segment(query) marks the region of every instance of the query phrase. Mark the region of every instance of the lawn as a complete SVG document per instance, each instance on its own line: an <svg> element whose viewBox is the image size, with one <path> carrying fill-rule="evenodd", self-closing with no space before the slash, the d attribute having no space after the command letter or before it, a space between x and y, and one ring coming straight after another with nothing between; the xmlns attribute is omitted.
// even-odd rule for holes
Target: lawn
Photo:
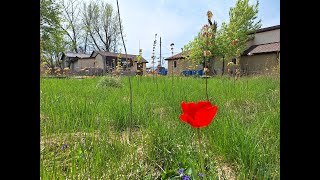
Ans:
<svg viewBox="0 0 320 180"><path fill-rule="evenodd" d="M161 175L172 173L177 174L179 169L184 168L184 173L191 175L193 179L199 179L198 173L204 174L204 179L280 179L280 76L258 76L256 77L244 77L237 81L231 80L225 77L216 77L208 79L208 92L210 101L218 106L218 112L209 126L201 129L202 137L202 148L205 170L200 171L197 131L188 124L181 121L179 117L182 112L180 104L182 101L189 102L197 102L205 99L205 80L200 78L186 77L175 77L173 87L171 77L132 77L132 123L130 123L129 88L128 77L121 77L120 82L124 85L119 87L108 87L97 86L102 77L83 79L67 79L41 78L40 105L41 150L40 173L41 179L160 179Z"/></svg>

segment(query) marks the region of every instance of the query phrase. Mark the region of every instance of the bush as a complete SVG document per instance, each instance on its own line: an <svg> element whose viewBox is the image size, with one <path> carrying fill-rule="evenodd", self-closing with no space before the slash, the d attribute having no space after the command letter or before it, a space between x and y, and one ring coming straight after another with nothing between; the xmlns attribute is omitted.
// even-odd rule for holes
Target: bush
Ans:
<svg viewBox="0 0 320 180"><path fill-rule="evenodd" d="M97 87L112 87L119 88L123 86L122 81L121 83L121 78L117 77L107 76L102 77L99 81L98 80Z"/></svg>

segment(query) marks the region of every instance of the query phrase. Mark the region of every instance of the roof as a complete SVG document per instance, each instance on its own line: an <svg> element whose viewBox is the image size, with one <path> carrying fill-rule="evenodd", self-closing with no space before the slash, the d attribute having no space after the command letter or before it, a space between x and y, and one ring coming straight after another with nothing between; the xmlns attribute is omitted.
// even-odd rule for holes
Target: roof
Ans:
<svg viewBox="0 0 320 180"><path fill-rule="evenodd" d="M185 59L184 55L181 53L183 52L180 53L179 53L170 57L169 57L164 60L172 60L181 59ZM186 51L183 53L187 54L190 52L188 51Z"/></svg>
<svg viewBox="0 0 320 180"><path fill-rule="evenodd" d="M250 46L248 49L243 52L244 57L245 56L249 54L249 53L254 54L266 53L275 52L279 52L280 50L280 42L273 42L275 43L271 43L256 45Z"/></svg>
<svg viewBox="0 0 320 180"><path fill-rule="evenodd" d="M114 58L118 57L118 56L120 53L116 53L103 51L93 51L90 56L90 57L94 57L98 54L103 55L101 56L112 57L116 57ZM137 61L137 55L127 54L127 57L134 60L136 63ZM148 61L146 61L142 56L141 61L143 63L148 63ZM126 54L122 54L121 52L121 56L121 57L125 58L126 56Z"/></svg>
<svg viewBox="0 0 320 180"><path fill-rule="evenodd" d="M69 57L73 58L75 57L82 58L87 58L91 56L89 54L75 53L74 53L69 52L65 53L62 55L71 58Z"/></svg>
<svg viewBox="0 0 320 180"><path fill-rule="evenodd" d="M248 34L259 33L273 30L280 29L280 25L275 25L277 26L272 26L264 28L259 29L255 32L252 32Z"/></svg>

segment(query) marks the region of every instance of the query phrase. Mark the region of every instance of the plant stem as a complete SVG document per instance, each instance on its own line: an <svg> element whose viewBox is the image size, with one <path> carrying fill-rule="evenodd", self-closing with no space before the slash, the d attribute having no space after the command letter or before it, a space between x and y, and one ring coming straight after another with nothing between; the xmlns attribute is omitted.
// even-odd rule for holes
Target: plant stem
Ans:
<svg viewBox="0 0 320 180"><path fill-rule="evenodd" d="M129 122L129 140L130 142L131 134L132 118L132 89L130 75L129 73L129 80L130 96L130 107ZM118 17L119 21L120 31L123 44L126 56L126 63L127 61L128 62L127 54L126 48L123 36L121 22L120 18L120 14L118 0L116 1L117 3ZM128 63L127 64L128 67Z"/></svg>
<svg viewBox="0 0 320 180"><path fill-rule="evenodd" d="M174 78L174 74L173 76L174 72L173 74L174 66L174 61L172 61L172 74L171 72L172 78L172 82L171 93L173 98L173 92ZM173 57L173 53L172 51L172 55Z"/></svg>
<svg viewBox="0 0 320 180"><path fill-rule="evenodd" d="M198 128L198 140L199 148L199 152L200 162L199 160L200 164L200 169L201 173L204 173L203 169L204 171L203 164L203 157L201 149L201 135L200 128Z"/></svg>
<svg viewBox="0 0 320 180"><path fill-rule="evenodd" d="M205 71L206 69L205 73L206 85L206 97L209 102L208 94L207 81L208 78L207 75L207 71L209 67L207 67L207 61L209 60L205 59ZM206 48L208 51L208 37L206 34Z"/></svg>
<svg viewBox="0 0 320 180"><path fill-rule="evenodd" d="M206 77L205 76L206 80L206 98L209 102L208 94L207 81L208 78ZM206 74L206 76L207 76L207 75Z"/></svg>
<svg viewBox="0 0 320 180"><path fill-rule="evenodd" d="M130 75L129 76L129 81L130 95L130 114L129 119L130 117L129 121L130 125L129 123L129 142L131 139L130 140L131 136L132 121L132 87Z"/></svg>

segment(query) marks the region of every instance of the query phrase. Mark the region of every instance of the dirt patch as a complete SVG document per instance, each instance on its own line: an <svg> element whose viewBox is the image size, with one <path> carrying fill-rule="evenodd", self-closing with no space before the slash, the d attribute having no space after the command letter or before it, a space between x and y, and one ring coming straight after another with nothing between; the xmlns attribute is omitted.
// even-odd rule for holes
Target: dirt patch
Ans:
<svg viewBox="0 0 320 180"><path fill-rule="evenodd" d="M40 121L45 121L49 119L49 117L44 115L40 114Z"/></svg>
<svg viewBox="0 0 320 180"><path fill-rule="evenodd" d="M217 163L216 168L217 166L217 170L218 178L220 180L235 180L236 178L235 167L223 161L222 158L216 158L215 160Z"/></svg>

